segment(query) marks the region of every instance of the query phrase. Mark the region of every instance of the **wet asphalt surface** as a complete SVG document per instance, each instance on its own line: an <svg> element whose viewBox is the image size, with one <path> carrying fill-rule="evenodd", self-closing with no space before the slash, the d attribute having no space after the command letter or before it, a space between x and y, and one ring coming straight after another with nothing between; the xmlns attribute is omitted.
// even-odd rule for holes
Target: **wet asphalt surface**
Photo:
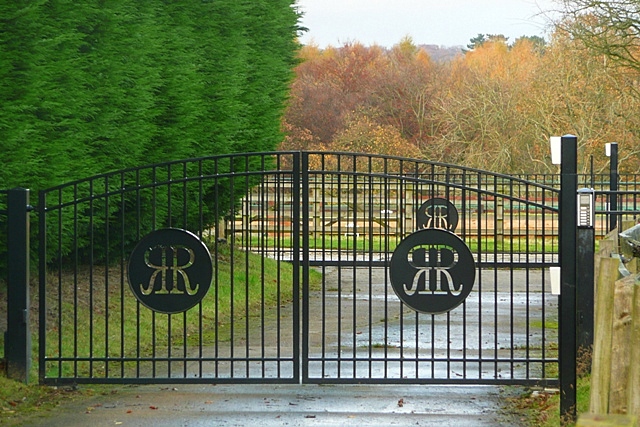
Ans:
<svg viewBox="0 0 640 427"><path fill-rule="evenodd" d="M102 426L309 426L442 426L468 427L475 426L525 426L518 416L504 409L508 399L523 390L516 388L505 388L489 386L404 386L368 385L251 385L155 386L120 386L115 392L68 404L43 417L30 419L26 425L47 427Z"/></svg>
<svg viewBox="0 0 640 427"><path fill-rule="evenodd" d="M378 384L356 385L262 385L258 384L212 385L155 385L113 386L112 391L62 405L54 411L29 419L24 425L57 427L90 426L346 426L525 426L526 422L507 409L508 399L525 391L524 387L417 385L382 385ZM500 324L509 325L521 316L520 309L523 305L510 299L510 319ZM508 345L531 345L532 341L510 335ZM345 323L359 327L360 320L345 319ZM492 297L496 304L508 304L497 297ZM468 351L472 351L473 342L464 342ZM447 345L438 341L433 343L437 348ZM462 327L453 324L448 327L453 331ZM353 278L342 275L341 279L349 282ZM373 319L367 318L361 320L368 325ZM486 340L488 332L482 332L481 337ZM487 309L493 310L491 303L486 302ZM472 332L468 325L465 330L468 335ZM342 344L354 345L346 339ZM497 277L497 282L507 282ZM489 340L501 338L497 335ZM522 282L517 277L514 282Z"/></svg>

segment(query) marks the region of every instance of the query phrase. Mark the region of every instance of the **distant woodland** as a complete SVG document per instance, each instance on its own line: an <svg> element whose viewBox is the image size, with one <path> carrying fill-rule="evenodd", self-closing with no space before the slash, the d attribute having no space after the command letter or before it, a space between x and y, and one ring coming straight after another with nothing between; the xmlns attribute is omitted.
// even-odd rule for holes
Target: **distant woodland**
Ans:
<svg viewBox="0 0 640 427"><path fill-rule="evenodd" d="M607 142L619 142L621 171L638 172L640 145L640 71L585 42L585 31L577 24L584 23L585 16L563 20L547 41L539 37L524 37L511 41L500 35L477 35L465 49L458 49L452 54L434 46L418 46L408 37L389 49L353 43L323 49L309 44L302 48L283 125L287 135L281 149L341 150L409 156L508 173L550 173L559 170L550 161L549 137L573 134L579 137L579 168L586 173L592 155L596 173L609 167L603 149Z"/></svg>

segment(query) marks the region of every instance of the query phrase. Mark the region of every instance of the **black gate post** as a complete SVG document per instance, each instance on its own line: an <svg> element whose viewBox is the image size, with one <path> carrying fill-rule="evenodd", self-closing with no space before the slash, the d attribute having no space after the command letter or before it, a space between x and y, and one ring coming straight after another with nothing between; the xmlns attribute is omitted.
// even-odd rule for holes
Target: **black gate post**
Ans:
<svg viewBox="0 0 640 427"><path fill-rule="evenodd" d="M560 223L559 258L561 269L560 315L559 322L560 331L559 338L559 369L560 391L560 413L562 425L574 422L576 418L576 387L577 383L576 360L577 347L576 342L576 328L577 324L576 303L576 266L577 222L577 137L572 135L566 135L561 138L561 174L560 211L559 215Z"/></svg>
<svg viewBox="0 0 640 427"><path fill-rule="evenodd" d="M612 212L618 211L618 196L616 192L618 191L618 142L613 142L609 144L610 150L610 182L609 207L610 214L609 217L609 232L617 228L617 219L618 215Z"/></svg>
<svg viewBox="0 0 640 427"><path fill-rule="evenodd" d="M8 191L7 203L8 231L7 237L8 243L7 312L7 330L5 334L5 353L7 372L7 377L16 380L27 383L31 364L31 340L29 326L29 215L29 189L16 188Z"/></svg>
<svg viewBox="0 0 640 427"><path fill-rule="evenodd" d="M576 280L577 286L576 293L577 297L578 333L577 339L578 357L583 358L582 362L585 362L590 365L594 334L594 271L593 267L595 262L594 250L594 239L595 231L593 227L580 227L577 231L577 257L576 264L582 267L577 269Z"/></svg>

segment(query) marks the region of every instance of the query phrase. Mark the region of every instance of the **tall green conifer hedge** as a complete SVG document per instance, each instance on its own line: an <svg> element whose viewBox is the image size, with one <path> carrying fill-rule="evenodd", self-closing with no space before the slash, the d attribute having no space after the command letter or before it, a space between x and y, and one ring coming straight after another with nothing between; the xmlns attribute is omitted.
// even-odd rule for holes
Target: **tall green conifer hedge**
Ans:
<svg viewBox="0 0 640 427"><path fill-rule="evenodd" d="M275 150L281 139L280 120L296 60L298 17L293 0L13 0L0 3L0 150L3 161L0 170L0 188L25 187L35 191L105 172L171 160L238 152Z"/></svg>
<svg viewBox="0 0 640 427"><path fill-rule="evenodd" d="M239 151L259 151L275 149L281 140L279 121L295 62L298 15L293 8L294 0L144 0L15 0L0 3L0 145L4 161L0 173L0 189L21 186L37 190L103 172L155 162Z"/></svg>

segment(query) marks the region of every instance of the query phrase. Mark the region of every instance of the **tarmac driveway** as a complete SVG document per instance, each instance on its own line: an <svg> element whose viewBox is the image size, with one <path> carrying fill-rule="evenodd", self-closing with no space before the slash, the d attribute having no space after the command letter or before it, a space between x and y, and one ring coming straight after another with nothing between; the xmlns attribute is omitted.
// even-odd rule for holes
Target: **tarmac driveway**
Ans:
<svg viewBox="0 0 640 427"><path fill-rule="evenodd" d="M505 388L490 386L397 386L375 385L234 385L154 386L119 386L114 393L63 406L46 417L28 420L28 425L46 427L168 426L421 426L457 427L486 426L526 426L517 414L505 412L504 406L508 398L523 390L516 388Z"/></svg>

